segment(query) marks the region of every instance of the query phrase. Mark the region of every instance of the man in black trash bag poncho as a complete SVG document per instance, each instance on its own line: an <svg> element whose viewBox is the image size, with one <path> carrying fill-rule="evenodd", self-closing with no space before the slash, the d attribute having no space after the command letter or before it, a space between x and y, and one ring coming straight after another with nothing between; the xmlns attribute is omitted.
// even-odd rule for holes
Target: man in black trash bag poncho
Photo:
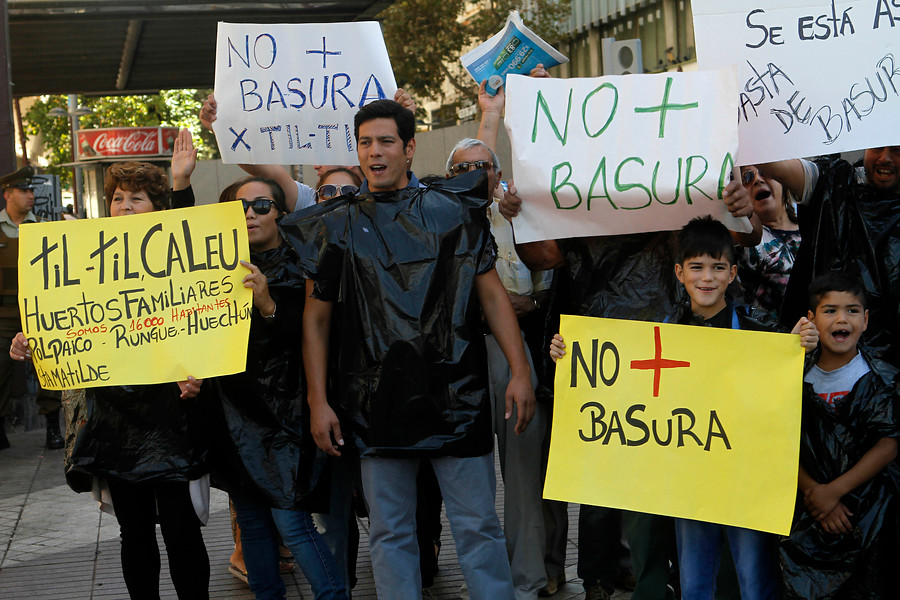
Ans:
<svg viewBox="0 0 900 600"><path fill-rule="evenodd" d="M303 351L313 436L321 449L334 456L346 450L338 415L360 455L363 485L370 513L372 558L378 596L400 600L422 598L415 527L416 476L420 460L429 458L439 481L465 578L472 598L513 599L513 590L502 529L494 507L495 482L486 353L482 328L482 313L510 363L513 375L507 390L507 417L517 404L517 432L523 431L533 415L534 399L530 373L513 308L494 268L495 250L485 210L490 198L484 170L422 186L409 168L415 149L413 114L393 101L381 100L362 107L354 119L359 161L366 178L358 196L335 198L285 219L281 227L297 252L309 281L303 328Z"/></svg>

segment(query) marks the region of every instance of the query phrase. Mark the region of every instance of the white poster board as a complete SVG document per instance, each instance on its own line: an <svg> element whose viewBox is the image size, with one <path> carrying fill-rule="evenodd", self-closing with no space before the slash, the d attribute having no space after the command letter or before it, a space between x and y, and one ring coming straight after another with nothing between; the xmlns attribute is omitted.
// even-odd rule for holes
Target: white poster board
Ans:
<svg viewBox="0 0 900 600"><path fill-rule="evenodd" d="M354 133L353 118L360 106L382 98L393 99L396 85L379 24L374 22L316 24L234 24L219 22L216 52L215 94L218 106L214 130L224 163L277 164L323 164L358 165Z"/></svg>
<svg viewBox="0 0 900 600"><path fill-rule="evenodd" d="M739 165L900 144L900 2L892 0L692 0L699 67L706 70L737 64L739 89L737 114L740 136Z"/></svg>
<svg viewBox="0 0 900 600"><path fill-rule="evenodd" d="M564 79L534 78L516 75L508 77L505 124L511 141L516 188L524 207L514 222L517 242L678 229L695 216L712 214L734 230L745 231L745 226L730 216L721 198L721 190L729 183L738 143L736 121L735 70L731 68L713 72L675 73Z"/></svg>

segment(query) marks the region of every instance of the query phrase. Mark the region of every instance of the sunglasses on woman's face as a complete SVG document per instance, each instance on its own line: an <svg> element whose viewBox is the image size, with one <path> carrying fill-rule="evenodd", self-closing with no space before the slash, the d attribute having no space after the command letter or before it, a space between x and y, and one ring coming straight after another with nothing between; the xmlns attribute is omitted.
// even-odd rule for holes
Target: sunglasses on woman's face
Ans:
<svg viewBox="0 0 900 600"><path fill-rule="evenodd" d="M241 200L242 205L245 213L247 212L248 208L252 208L255 214L262 215L269 213L272 207L275 204L273 200L265 198L257 198L253 200Z"/></svg>
<svg viewBox="0 0 900 600"><path fill-rule="evenodd" d="M349 195L356 194L359 190L358 186L350 184L341 185L339 186L332 184L326 184L319 187L316 192L319 199L326 200L341 195Z"/></svg>
<svg viewBox="0 0 900 600"><path fill-rule="evenodd" d="M743 185L746 186L751 184L756 180L757 174L761 179L765 179L762 171L750 169L748 169L743 172L741 177Z"/></svg>

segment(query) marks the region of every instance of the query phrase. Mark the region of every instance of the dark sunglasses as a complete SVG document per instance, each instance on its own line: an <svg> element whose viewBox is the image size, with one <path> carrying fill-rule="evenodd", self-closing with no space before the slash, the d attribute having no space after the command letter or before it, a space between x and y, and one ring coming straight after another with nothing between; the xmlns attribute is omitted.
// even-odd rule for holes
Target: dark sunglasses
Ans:
<svg viewBox="0 0 900 600"><path fill-rule="evenodd" d="M350 184L341 185L339 186L332 184L325 184L316 189L316 194L319 199L326 200L341 195L349 195L356 194L359 190L358 186Z"/></svg>
<svg viewBox="0 0 900 600"><path fill-rule="evenodd" d="M483 160L471 162L462 162L454 164L450 167L450 171L454 174L459 174L476 169L483 169L488 170L493 168L493 164L491 161Z"/></svg>
<svg viewBox="0 0 900 600"><path fill-rule="evenodd" d="M742 173L741 180L744 186L749 185L755 181L757 175L762 179L766 178L761 170L754 171L749 169Z"/></svg>
<svg viewBox="0 0 900 600"><path fill-rule="evenodd" d="M254 212L258 215L263 215L269 213L272 207L275 203L273 200L264 198L259 198L252 200L241 200L241 201L245 214L248 209L252 207Z"/></svg>

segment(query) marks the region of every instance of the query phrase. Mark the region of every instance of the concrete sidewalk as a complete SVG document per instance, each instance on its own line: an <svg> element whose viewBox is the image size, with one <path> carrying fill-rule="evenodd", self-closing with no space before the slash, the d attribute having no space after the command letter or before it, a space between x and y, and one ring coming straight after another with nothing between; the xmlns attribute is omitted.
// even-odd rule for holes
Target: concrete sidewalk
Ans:
<svg viewBox="0 0 900 600"><path fill-rule="evenodd" d="M50 451L43 449L44 431L10 434L11 448L0 452L0 598L7 600L72 600L128 597L121 573L117 524L114 518L101 512L87 494L76 494L67 487L63 473L63 450ZM213 489L209 522L203 532L211 563L210 597L215 598L253 599L248 587L228 573L229 557L233 547L226 494ZM425 598L457 599L463 582L449 528L445 519L439 572L433 587L425 591ZM551 599L566 600L585 598L579 580L575 579L577 547L577 505L570 507L569 544L567 550L567 571L569 582ZM354 600L376 599L369 554L367 523L362 519L359 523L361 535L357 572L359 581L353 592ZM289 598L312 598L306 581L298 569L285 577ZM160 593L163 598L176 598L170 579L164 551ZM503 489L499 484L497 506L502 507ZM613 597L626 600L631 594L620 592ZM160 536L160 549L165 547ZM498 467L497 481L501 481Z"/></svg>

